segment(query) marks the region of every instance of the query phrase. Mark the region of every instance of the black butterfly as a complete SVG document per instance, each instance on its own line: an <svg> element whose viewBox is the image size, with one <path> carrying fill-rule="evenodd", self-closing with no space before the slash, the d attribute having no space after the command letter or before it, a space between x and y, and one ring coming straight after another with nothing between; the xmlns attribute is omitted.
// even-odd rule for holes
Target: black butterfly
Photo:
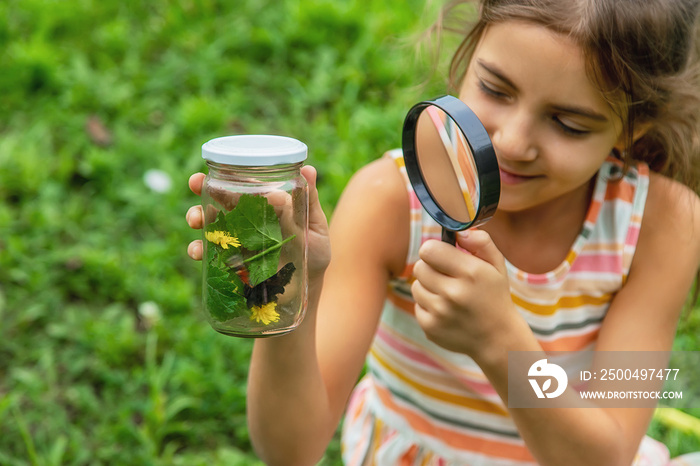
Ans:
<svg viewBox="0 0 700 466"><path fill-rule="evenodd" d="M234 269L234 271L243 282L245 287L244 294L248 308L258 306L262 306L271 302L276 302L279 294L282 294L286 285L290 282L293 274L296 269L293 263L290 262L283 266L276 274L254 286L250 286L249 271L243 262L242 257L237 255L229 259L226 264Z"/></svg>

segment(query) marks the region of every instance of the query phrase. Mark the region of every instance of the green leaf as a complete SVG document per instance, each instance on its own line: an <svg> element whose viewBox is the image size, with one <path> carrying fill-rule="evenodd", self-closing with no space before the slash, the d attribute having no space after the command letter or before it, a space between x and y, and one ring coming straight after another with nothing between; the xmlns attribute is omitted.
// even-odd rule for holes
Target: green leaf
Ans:
<svg viewBox="0 0 700 466"><path fill-rule="evenodd" d="M244 290L244 285L235 274L231 274L217 267L210 266L208 271L206 293L206 308L214 319L218 321L225 321L246 314L248 311L245 298L243 294Z"/></svg>
<svg viewBox="0 0 700 466"><path fill-rule="evenodd" d="M282 241L281 231L278 218L273 207L267 202L265 197L245 194L240 197L239 202L235 209L226 216L229 228L235 235L246 249L253 251L258 251L266 249Z"/></svg>
<svg viewBox="0 0 700 466"><path fill-rule="evenodd" d="M240 255L241 254L240 250L236 248L232 248L224 249L217 245L216 248L218 255L218 260L217 265L221 268L226 269L230 267L226 264L227 260L236 255Z"/></svg>
<svg viewBox="0 0 700 466"><path fill-rule="evenodd" d="M228 231L228 224L227 226L226 216L223 211L218 211L217 217L215 221L206 226L206 232L221 231Z"/></svg>
<svg viewBox="0 0 700 466"><path fill-rule="evenodd" d="M205 238L203 240L206 244L206 251L207 249L206 258L206 264L217 265L218 258L218 254L222 248L219 247L213 243L209 242L208 243Z"/></svg>
<svg viewBox="0 0 700 466"><path fill-rule="evenodd" d="M206 264L209 264L210 268L218 268L224 270L228 269L226 262L232 255L240 254L240 250L232 248L224 249L220 246L214 243L208 242L207 245Z"/></svg>
<svg viewBox="0 0 700 466"><path fill-rule="evenodd" d="M252 260L247 264L249 272L249 278L251 286L255 286L277 273L280 256L280 249L276 248Z"/></svg>
<svg viewBox="0 0 700 466"><path fill-rule="evenodd" d="M248 264L250 275L250 279L252 286L254 286L269 278L277 272L278 265L281 252L280 248L286 243L294 239L297 235L291 235L282 241L259 253L246 259L244 262Z"/></svg>

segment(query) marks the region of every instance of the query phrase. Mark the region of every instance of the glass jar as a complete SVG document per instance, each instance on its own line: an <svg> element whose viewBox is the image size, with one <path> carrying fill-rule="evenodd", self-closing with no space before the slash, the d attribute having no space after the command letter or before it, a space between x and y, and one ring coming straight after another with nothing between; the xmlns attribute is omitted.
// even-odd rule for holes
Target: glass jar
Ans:
<svg viewBox="0 0 700 466"><path fill-rule="evenodd" d="M203 240L203 307L208 320L214 329L223 334L242 337L264 337L285 334L295 329L302 322L307 302L308 185L299 171L307 155L306 145L292 138L267 135L243 135L216 138L202 145L202 153L209 171L202 188L202 204L204 215Z"/></svg>

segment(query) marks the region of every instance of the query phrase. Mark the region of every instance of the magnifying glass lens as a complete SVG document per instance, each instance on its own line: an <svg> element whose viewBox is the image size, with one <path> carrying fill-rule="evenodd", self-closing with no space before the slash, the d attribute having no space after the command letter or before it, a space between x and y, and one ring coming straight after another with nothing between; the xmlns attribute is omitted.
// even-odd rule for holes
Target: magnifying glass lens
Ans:
<svg viewBox="0 0 700 466"><path fill-rule="evenodd" d="M447 215L460 222L469 223L474 220L479 202L479 182L473 156L465 137L451 117L438 107L429 106L419 116L416 129L416 157L426 186L436 203Z"/></svg>
<svg viewBox="0 0 700 466"><path fill-rule="evenodd" d="M457 98L450 96L443 96L434 100L421 102L411 108L404 123L403 138L403 148L406 170L416 195L426 211L442 227L444 240L454 243L454 232L482 224L490 219L496 211L500 193L500 179L497 159L487 131L472 110Z"/></svg>

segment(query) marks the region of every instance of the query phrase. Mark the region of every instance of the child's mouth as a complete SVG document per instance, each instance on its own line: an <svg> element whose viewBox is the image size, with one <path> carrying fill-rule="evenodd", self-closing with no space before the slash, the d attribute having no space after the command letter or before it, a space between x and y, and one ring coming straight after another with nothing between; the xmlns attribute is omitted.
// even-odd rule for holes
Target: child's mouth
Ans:
<svg viewBox="0 0 700 466"><path fill-rule="evenodd" d="M522 175L510 172L505 170L501 168L500 170L500 178L502 183L506 185L514 185L518 184L537 178L537 176Z"/></svg>

